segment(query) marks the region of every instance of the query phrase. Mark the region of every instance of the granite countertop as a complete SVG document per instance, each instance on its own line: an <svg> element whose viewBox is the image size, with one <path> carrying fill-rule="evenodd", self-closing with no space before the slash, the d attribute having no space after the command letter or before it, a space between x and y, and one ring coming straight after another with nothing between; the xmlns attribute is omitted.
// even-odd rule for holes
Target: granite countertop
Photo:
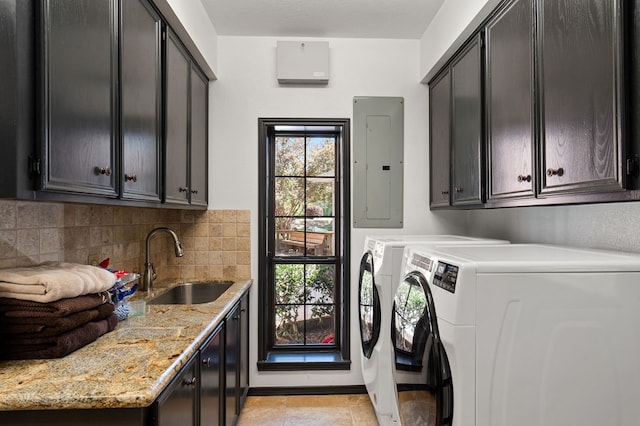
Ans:
<svg viewBox="0 0 640 426"><path fill-rule="evenodd" d="M42 360L0 361L0 411L21 410L120 408L139 408L151 405L176 374L199 348L232 307L253 283L249 281L235 283L214 302L192 305L147 305L147 314L122 320L113 331L104 335L94 342L60 359ZM154 292L134 296L138 300L151 298L171 287L168 283L156 282Z"/></svg>

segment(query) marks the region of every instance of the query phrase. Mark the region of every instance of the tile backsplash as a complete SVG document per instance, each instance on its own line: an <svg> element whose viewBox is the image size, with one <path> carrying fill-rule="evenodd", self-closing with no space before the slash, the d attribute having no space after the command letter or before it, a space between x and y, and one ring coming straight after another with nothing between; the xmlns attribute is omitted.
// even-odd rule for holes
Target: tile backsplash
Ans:
<svg viewBox="0 0 640 426"><path fill-rule="evenodd" d="M183 280L242 280L250 278L250 210L215 210L199 211L23 201L0 200L0 268L31 265L46 261L62 261L80 263L98 263L106 258L110 258L110 267L140 272L144 270L146 236L154 227L167 226L176 232L183 246L184 254L181 258L175 257L171 238L165 233L158 233L151 240L151 261L155 264L159 279L167 278Z"/></svg>

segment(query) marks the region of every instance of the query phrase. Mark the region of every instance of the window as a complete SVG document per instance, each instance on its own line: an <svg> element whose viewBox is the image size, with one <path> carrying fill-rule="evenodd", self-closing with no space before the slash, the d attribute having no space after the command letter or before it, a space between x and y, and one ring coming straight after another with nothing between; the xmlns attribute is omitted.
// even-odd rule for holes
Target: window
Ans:
<svg viewBox="0 0 640 426"><path fill-rule="evenodd" d="M260 196L259 253L259 369L332 369L349 368L348 294L349 202L348 120L312 119L285 119L281 120L259 119L260 158Z"/></svg>

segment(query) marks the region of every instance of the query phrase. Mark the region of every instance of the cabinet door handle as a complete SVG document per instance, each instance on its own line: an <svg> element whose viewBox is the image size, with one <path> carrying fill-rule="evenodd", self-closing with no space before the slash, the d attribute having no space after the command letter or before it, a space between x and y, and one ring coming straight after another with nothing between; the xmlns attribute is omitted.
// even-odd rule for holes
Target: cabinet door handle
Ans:
<svg viewBox="0 0 640 426"><path fill-rule="evenodd" d="M179 192L187 192L190 190L186 187L179 187Z"/></svg>
<svg viewBox="0 0 640 426"><path fill-rule="evenodd" d="M207 367L211 367L211 357L206 358L208 359L203 359L202 362L203 365Z"/></svg>
<svg viewBox="0 0 640 426"><path fill-rule="evenodd" d="M98 175L102 175L109 176L111 175L111 171L109 166L101 167L96 166L94 169L95 174Z"/></svg>
<svg viewBox="0 0 640 426"><path fill-rule="evenodd" d="M531 182L532 177L530 176L532 175L519 175L517 178L518 182Z"/></svg>
<svg viewBox="0 0 640 426"><path fill-rule="evenodd" d="M184 379L183 382L183 386L195 386L196 382L197 381L195 376L190 379Z"/></svg>
<svg viewBox="0 0 640 426"><path fill-rule="evenodd" d="M463 189L460 187L455 187L455 192L458 193L463 192Z"/></svg>
<svg viewBox="0 0 640 426"><path fill-rule="evenodd" d="M445 190L441 191L441 193L444 197L445 196L449 194L449 191L448 190Z"/></svg>
<svg viewBox="0 0 640 426"><path fill-rule="evenodd" d="M556 169L552 169L552 168L547 169L547 176L551 177L554 176L563 176L564 172L563 168L559 167L561 168Z"/></svg>
<svg viewBox="0 0 640 426"><path fill-rule="evenodd" d="M126 181L130 181L137 182L137 175L135 174L125 174L124 176L124 180Z"/></svg>
<svg viewBox="0 0 640 426"><path fill-rule="evenodd" d="M196 194L198 193L198 190L197 189L193 189L192 191L191 189L191 193Z"/></svg>

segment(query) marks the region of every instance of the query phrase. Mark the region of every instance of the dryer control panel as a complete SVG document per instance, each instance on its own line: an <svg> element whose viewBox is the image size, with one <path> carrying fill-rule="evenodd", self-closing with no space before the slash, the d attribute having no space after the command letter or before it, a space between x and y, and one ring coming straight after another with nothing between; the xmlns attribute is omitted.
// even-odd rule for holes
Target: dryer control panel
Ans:
<svg viewBox="0 0 640 426"><path fill-rule="evenodd" d="M441 262L439 262L435 272L433 280L433 285L437 286L446 290L454 294L456 285L457 277L459 268L456 266Z"/></svg>

